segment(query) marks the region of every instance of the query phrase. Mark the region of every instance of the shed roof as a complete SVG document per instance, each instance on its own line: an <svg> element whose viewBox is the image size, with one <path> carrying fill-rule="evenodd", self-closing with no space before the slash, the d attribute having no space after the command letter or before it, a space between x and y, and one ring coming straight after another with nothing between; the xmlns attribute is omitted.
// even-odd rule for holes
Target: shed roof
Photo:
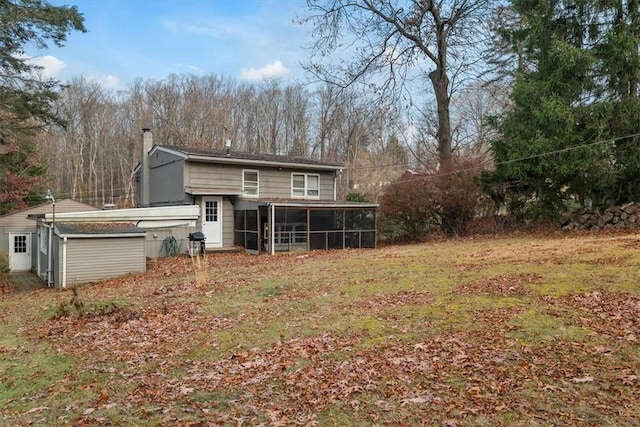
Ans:
<svg viewBox="0 0 640 427"><path fill-rule="evenodd" d="M144 230L136 226L132 223L123 223L111 222L109 223L55 223L56 233L62 237L68 236L71 237L111 237L115 236L126 237L132 237L147 234Z"/></svg>

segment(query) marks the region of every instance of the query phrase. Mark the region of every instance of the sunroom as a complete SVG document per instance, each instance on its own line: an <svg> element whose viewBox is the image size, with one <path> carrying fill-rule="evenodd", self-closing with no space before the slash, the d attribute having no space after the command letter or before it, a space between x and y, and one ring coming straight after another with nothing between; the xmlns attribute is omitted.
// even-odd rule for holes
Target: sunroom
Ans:
<svg viewBox="0 0 640 427"><path fill-rule="evenodd" d="M323 201L274 201L237 199L234 204L234 244L243 247L249 253L271 253L301 250L320 250L354 248L376 248L376 214L377 204L367 203Z"/></svg>

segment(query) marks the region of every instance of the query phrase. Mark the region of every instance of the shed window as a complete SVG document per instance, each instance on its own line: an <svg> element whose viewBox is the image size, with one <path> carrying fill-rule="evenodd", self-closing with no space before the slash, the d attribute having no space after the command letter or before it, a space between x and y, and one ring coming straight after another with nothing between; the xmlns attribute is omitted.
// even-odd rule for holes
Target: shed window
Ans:
<svg viewBox="0 0 640 427"><path fill-rule="evenodd" d="M319 175L315 174L292 174L292 197L297 198L305 197L314 198L319 198Z"/></svg>
<svg viewBox="0 0 640 427"><path fill-rule="evenodd" d="M39 225L38 229L39 239L38 239L40 243L40 250L45 256L48 252L49 236L49 230Z"/></svg>
<svg viewBox="0 0 640 427"><path fill-rule="evenodd" d="M27 253L27 236L25 235L16 235L18 236L14 236L14 253Z"/></svg>
<svg viewBox="0 0 640 427"><path fill-rule="evenodd" d="M259 176L258 171L252 170L243 170L243 192L245 196L253 196L257 197L259 194Z"/></svg>

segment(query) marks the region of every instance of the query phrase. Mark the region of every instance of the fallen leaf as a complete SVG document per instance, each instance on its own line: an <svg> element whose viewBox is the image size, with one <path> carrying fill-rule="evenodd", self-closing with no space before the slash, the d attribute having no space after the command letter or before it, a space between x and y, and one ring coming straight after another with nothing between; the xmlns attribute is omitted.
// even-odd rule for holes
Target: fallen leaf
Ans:
<svg viewBox="0 0 640 427"><path fill-rule="evenodd" d="M46 410L50 409L49 407L45 406L39 406L41 407L36 407L31 409L24 414L29 414Z"/></svg>
<svg viewBox="0 0 640 427"><path fill-rule="evenodd" d="M594 381L594 377L591 375L586 375L585 377L579 378L575 377L571 380L575 383L583 383L592 382Z"/></svg>

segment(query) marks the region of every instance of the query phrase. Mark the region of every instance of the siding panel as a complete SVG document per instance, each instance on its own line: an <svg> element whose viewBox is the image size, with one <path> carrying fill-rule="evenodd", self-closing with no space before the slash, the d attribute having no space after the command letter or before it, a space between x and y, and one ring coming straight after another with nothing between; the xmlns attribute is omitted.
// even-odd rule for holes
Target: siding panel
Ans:
<svg viewBox="0 0 640 427"><path fill-rule="evenodd" d="M187 171L187 180L186 185L201 188L207 188L226 191L242 191L242 167L204 163L189 163Z"/></svg>
<svg viewBox="0 0 640 427"><path fill-rule="evenodd" d="M149 176L152 184L150 187L150 196L149 203L154 206L182 204L185 200L184 185L184 172L185 162L182 160L173 161L160 165L151 167Z"/></svg>
<svg viewBox="0 0 640 427"><path fill-rule="evenodd" d="M38 214L52 213L53 208L52 204L48 203L10 214L0 217L0 252L8 252L9 248L8 232L30 232L34 233L33 238L35 241L36 224L36 220L27 219L27 215ZM87 211L99 210L90 205L70 199L64 199L56 202L56 213Z"/></svg>
<svg viewBox="0 0 640 427"><path fill-rule="evenodd" d="M305 173L318 174L320 178L320 200L333 200L333 181L334 173L330 171L319 171L269 167L239 166L220 165L211 163L188 163L186 185L199 188L207 188L213 191L242 191L242 173L243 169L257 170L259 175L259 194L258 198L265 199L275 198L280 199L291 199L291 173Z"/></svg>
<svg viewBox="0 0 640 427"><path fill-rule="evenodd" d="M146 271L145 242L144 236L138 237L116 238L68 238L67 245L67 271L66 276L67 286L77 284L97 281L102 279L122 276L132 273L141 273ZM62 274L62 261L59 255L59 272L58 276L60 281ZM58 253L62 255L62 241L60 241Z"/></svg>

